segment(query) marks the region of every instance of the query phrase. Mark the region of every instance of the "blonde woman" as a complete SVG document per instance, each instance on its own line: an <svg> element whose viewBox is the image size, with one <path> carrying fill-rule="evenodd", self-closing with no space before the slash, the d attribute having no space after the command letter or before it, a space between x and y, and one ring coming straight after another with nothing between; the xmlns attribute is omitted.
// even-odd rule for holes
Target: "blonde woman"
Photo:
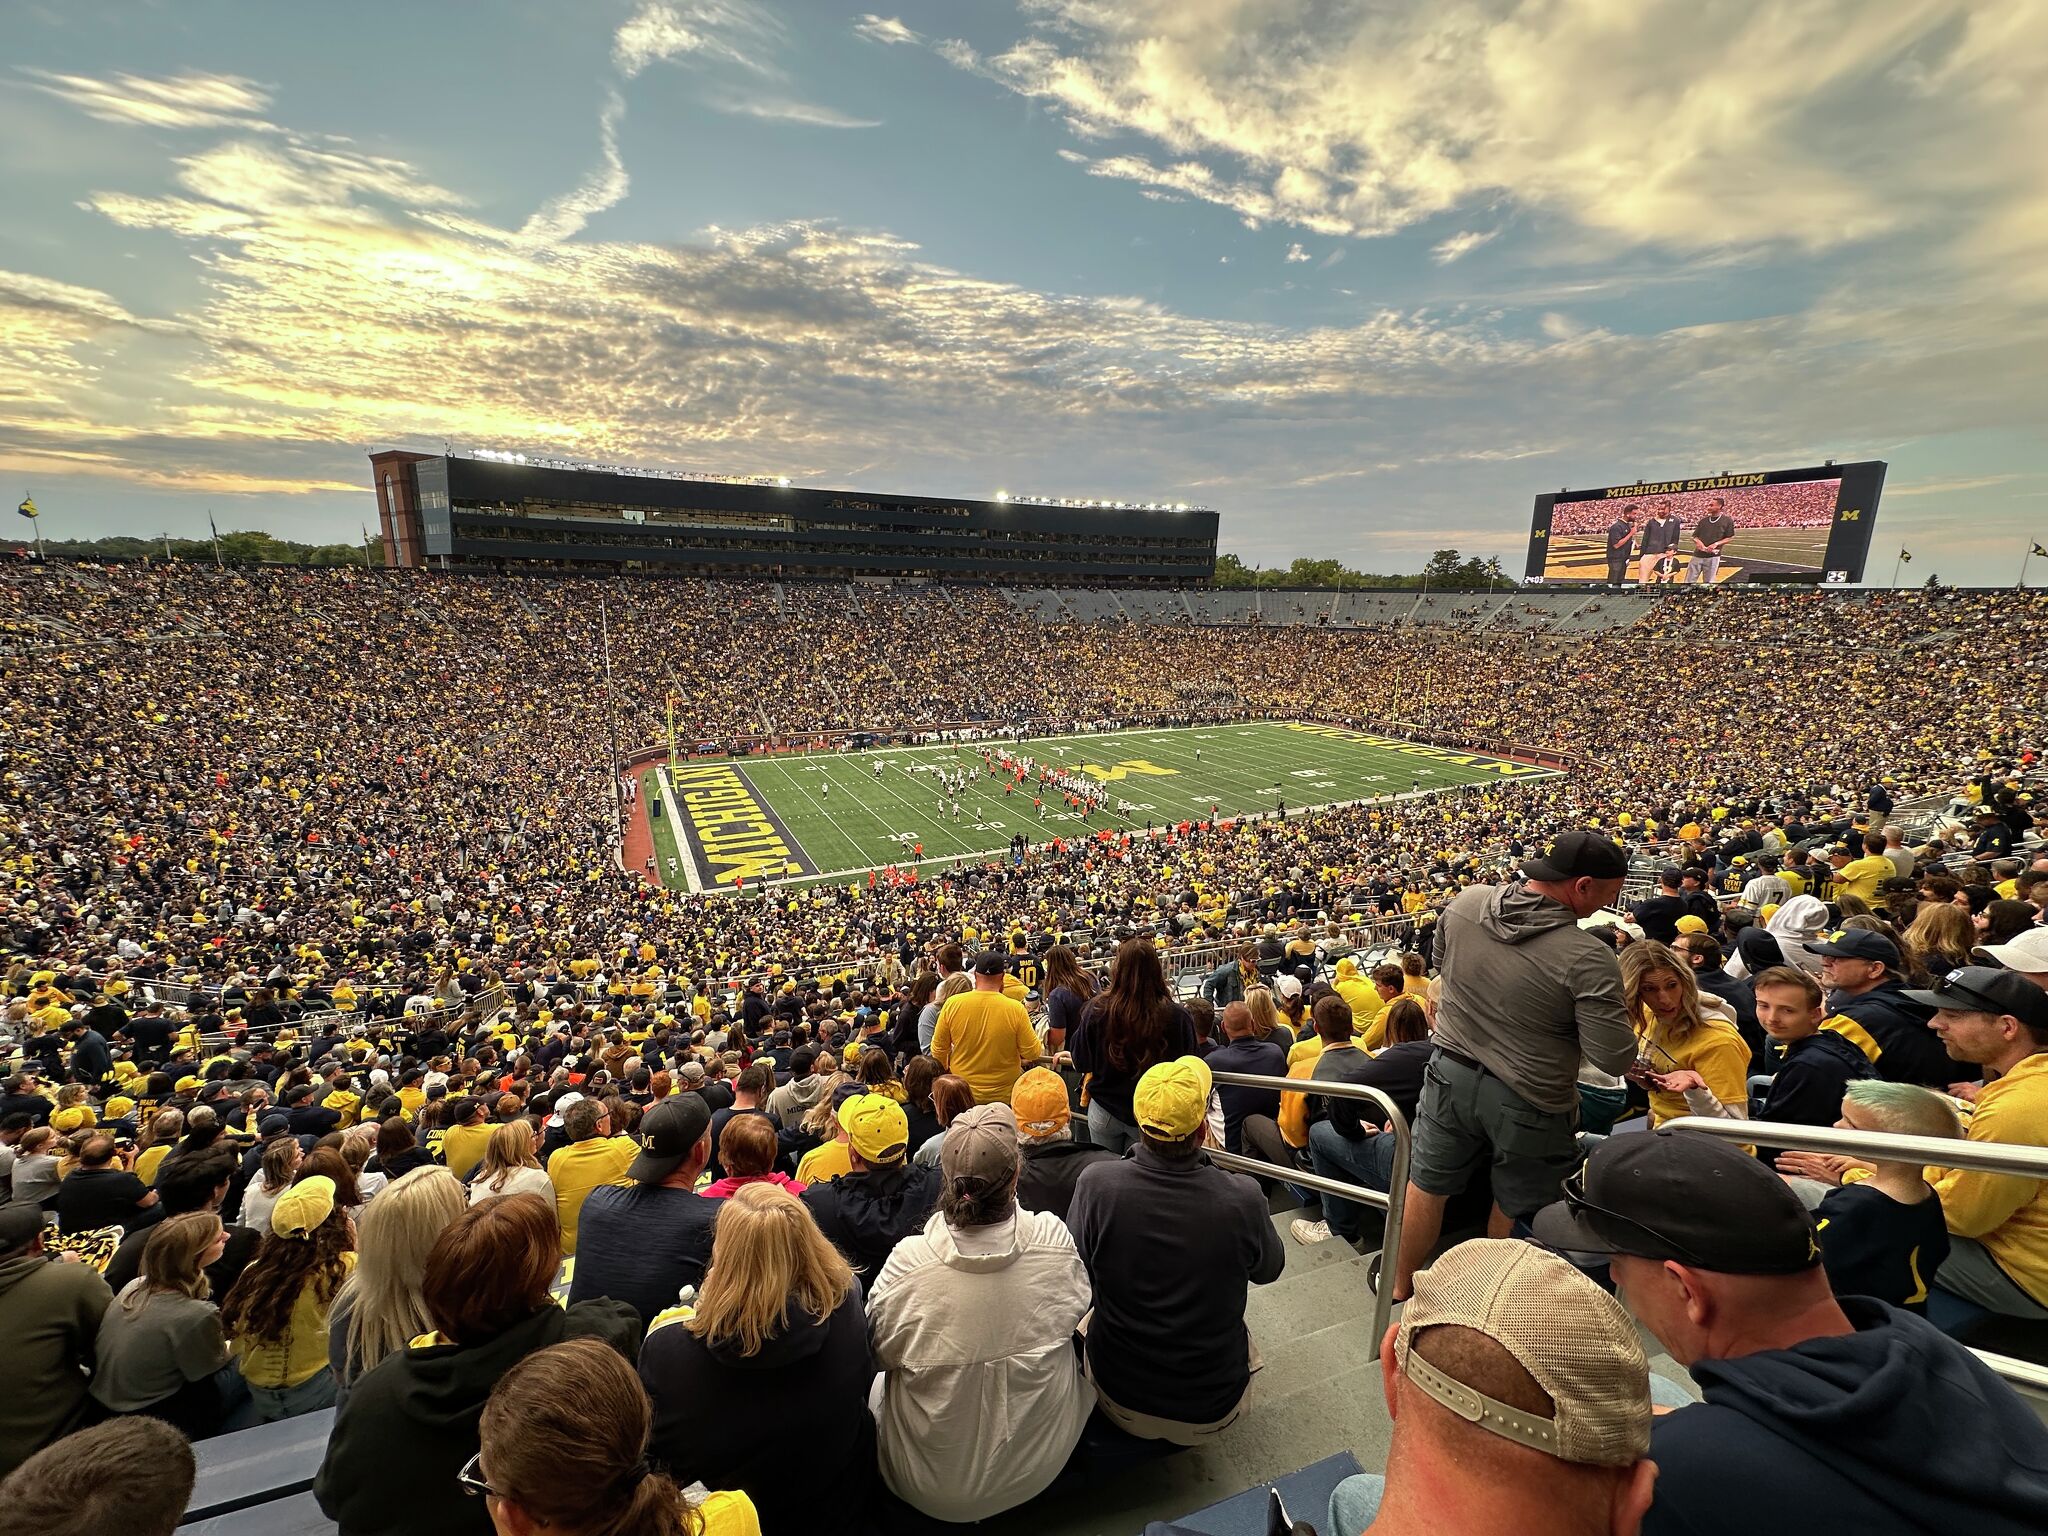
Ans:
<svg viewBox="0 0 2048 1536"><path fill-rule="evenodd" d="M497 1126L492 1132L479 1168L468 1188L468 1203L473 1204L490 1197L523 1193L535 1193L553 1203L555 1196L552 1183L539 1163L537 1153L541 1138L538 1126L523 1117Z"/></svg>
<svg viewBox="0 0 2048 1536"><path fill-rule="evenodd" d="M151 1232L144 1250L141 1275L128 1283L100 1319L90 1396L111 1414L145 1413L170 1423L194 1439L216 1434L243 1395L233 1371L223 1372L229 1356L206 1270L224 1251L228 1236L218 1217L207 1211L168 1217Z"/></svg>
<svg viewBox="0 0 2048 1536"><path fill-rule="evenodd" d="M427 1257L443 1231L466 1208L462 1185L446 1167L426 1166L393 1180L378 1199L364 1209L359 1222L357 1264L339 1288L328 1317L327 1358L337 1386L337 1405L357 1378L385 1357L431 1329L421 1292Z"/></svg>
<svg viewBox="0 0 2048 1536"><path fill-rule="evenodd" d="M1979 942L1970 915L1952 902L1924 904L1903 937L1910 954L1927 971L1938 977L1953 969L1970 965L1970 950Z"/></svg>
<svg viewBox="0 0 2048 1536"><path fill-rule="evenodd" d="M1651 1128L1689 1112L1723 1118L1747 1119L1750 1051L1721 999L1701 995L1689 964L1660 942L1644 941L1632 944L1619 956L1625 1003L1638 1039L1638 1061L1627 1075L1649 1088Z"/></svg>
<svg viewBox="0 0 2048 1536"><path fill-rule="evenodd" d="M133 1171L145 1186L153 1187L158 1167L185 1132L185 1119L181 1110L174 1108L160 1110L145 1126L138 1140L139 1151Z"/></svg>
<svg viewBox="0 0 2048 1536"><path fill-rule="evenodd" d="M655 1435L649 1453L684 1485L696 1482L743 1490L753 1500L767 1532L862 1527L876 1481L873 1425L865 1404L873 1372L861 1291L848 1264L796 1198L768 1184L742 1186L719 1210L710 1265L691 1318L669 1327L657 1320L639 1354L640 1376L654 1404ZM786 1444L805 1447L805 1477L789 1476ZM757 1413L770 1413L789 1441L759 1435Z"/></svg>
<svg viewBox="0 0 2048 1536"><path fill-rule="evenodd" d="M1283 1027L1274 993L1263 985L1247 988L1242 999L1251 1015L1253 1039L1259 1041L1271 1040L1276 1030ZM1291 1027L1279 1042L1284 1047L1290 1047L1293 1043Z"/></svg>
<svg viewBox="0 0 2048 1536"><path fill-rule="evenodd" d="M268 1232L271 1210L277 1199L292 1184L305 1154L297 1140L284 1134L267 1145L263 1151L259 1172L250 1182L243 1195L239 1220L241 1225L259 1233Z"/></svg>
<svg viewBox="0 0 2048 1536"><path fill-rule="evenodd" d="M374 1120L367 1123L360 1123L344 1132L340 1152L356 1180L357 1191L361 1201L367 1203L385 1186L387 1179L383 1173L365 1171L374 1152L379 1128Z"/></svg>
<svg viewBox="0 0 2048 1536"><path fill-rule="evenodd" d="M929 1054L936 1030L938 1016L946 1002L952 998L972 990L973 982L971 973L963 970L951 973L939 983L935 992L920 1012L918 1023L919 1047L921 1053Z"/></svg>

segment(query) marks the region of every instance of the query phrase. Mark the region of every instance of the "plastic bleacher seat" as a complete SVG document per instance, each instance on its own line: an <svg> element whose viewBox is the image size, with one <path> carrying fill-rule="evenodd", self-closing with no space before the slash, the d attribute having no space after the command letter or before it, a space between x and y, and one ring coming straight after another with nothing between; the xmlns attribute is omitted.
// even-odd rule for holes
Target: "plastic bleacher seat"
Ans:
<svg viewBox="0 0 2048 1536"><path fill-rule="evenodd" d="M1305 1521L1322 1530L1332 1491L1340 1481L1363 1470L1353 1454L1341 1452L1288 1475L1259 1484L1222 1501L1172 1521L1150 1523L1143 1536L1265 1536L1268 1529L1268 1488L1277 1489L1289 1513L1297 1520Z"/></svg>
<svg viewBox="0 0 2048 1536"><path fill-rule="evenodd" d="M311 1491L307 1490L276 1500L197 1520L189 1520L179 1527L180 1536L334 1536L339 1527L319 1509Z"/></svg>
<svg viewBox="0 0 2048 1536"><path fill-rule="evenodd" d="M289 1526L289 1530L333 1528L313 1506L310 1491L333 1427L335 1412L332 1408L195 1442L196 1478L182 1528L229 1517L237 1512L303 1497L307 1507L323 1523L317 1527ZM241 1527L253 1531L268 1527Z"/></svg>

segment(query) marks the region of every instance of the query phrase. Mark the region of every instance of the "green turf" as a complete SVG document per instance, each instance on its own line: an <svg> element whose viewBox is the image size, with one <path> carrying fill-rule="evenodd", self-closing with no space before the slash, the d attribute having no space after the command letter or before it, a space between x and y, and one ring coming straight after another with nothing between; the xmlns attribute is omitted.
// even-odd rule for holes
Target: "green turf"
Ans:
<svg viewBox="0 0 2048 1536"><path fill-rule="evenodd" d="M783 869L764 878L798 880L856 876L872 868L919 862L912 849L921 841L925 866L973 855L1005 853L1019 831L1033 842L1205 818L1214 805L1224 817L1273 812L1282 801L1290 812L1338 802L1439 791L1469 784L1537 776L1549 770L1320 727L1270 721L1206 727L1047 738L1005 744L1010 752L1078 774L1085 763L1114 776L1101 781L1110 801L1103 813L1085 819L1069 811L1057 791L1047 791L1044 817L1034 809L1035 776L1009 796L980 761L981 743L836 754L685 763L675 802L685 819L691 814L682 790L744 806L738 791L709 785L727 767L739 769L757 801L781 821L797 871ZM714 868L698 860L666 814L652 822L660 878L670 886L714 886ZM905 766L948 765L973 770L956 822L930 774L906 772ZM1136 808L1120 816L1114 806L1118 796ZM650 774L642 793L659 793ZM764 875L757 869L746 882L751 889Z"/></svg>

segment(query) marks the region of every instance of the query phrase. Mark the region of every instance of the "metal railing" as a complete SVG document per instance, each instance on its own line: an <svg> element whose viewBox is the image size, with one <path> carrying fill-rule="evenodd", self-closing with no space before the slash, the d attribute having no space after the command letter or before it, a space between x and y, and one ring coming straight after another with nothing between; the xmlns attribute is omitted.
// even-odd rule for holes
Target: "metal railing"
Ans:
<svg viewBox="0 0 2048 1536"><path fill-rule="evenodd" d="M1367 1085L1229 1072L1213 1073L1214 1083L1287 1092L1312 1092L1319 1096L1369 1102L1383 1114L1395 1137L1394 1157L1389 1173L1390 1193L1374 1190L1360 1184L1229 1152L1210 1151L1210 1161L1217 1166L1267 1180L1276 1180L1379 1209L1384 1213L1382 1276L1373 1296L1372 1339L1382 1338L1391 1318L1395 1258L1399 1253L1412 1138L1408 1120L1384 1091Z"/></svg>
<svg viewBox="0 0 2048 1536"><path fill-rule="evenodd" d="M1772 1122L1768 1135L1772 1147L1975 1171L2048 1181L2048 1147L1965 1141ZM1983 1350L1971 1352L2007 1382L2048 1404L2048 1366ZM1739 1142L1755 1140L1758 1123L1685 1116L1667 1122L1664 1129L1684 1129Z"/></svg>

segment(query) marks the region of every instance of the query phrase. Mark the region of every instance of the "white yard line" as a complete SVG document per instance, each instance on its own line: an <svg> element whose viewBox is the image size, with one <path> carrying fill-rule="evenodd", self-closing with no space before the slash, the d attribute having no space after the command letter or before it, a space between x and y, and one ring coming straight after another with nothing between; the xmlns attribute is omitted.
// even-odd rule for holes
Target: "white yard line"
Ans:
<svg viewBox="0 0 2048 1536"><path fill-rule="evenodd" d="M699 869L696 856L693 852L670 786L667 764L660 764L655 770L655 776L672 837L688 888L691 893L700 893L704 890L703 872Z"/></svg>

